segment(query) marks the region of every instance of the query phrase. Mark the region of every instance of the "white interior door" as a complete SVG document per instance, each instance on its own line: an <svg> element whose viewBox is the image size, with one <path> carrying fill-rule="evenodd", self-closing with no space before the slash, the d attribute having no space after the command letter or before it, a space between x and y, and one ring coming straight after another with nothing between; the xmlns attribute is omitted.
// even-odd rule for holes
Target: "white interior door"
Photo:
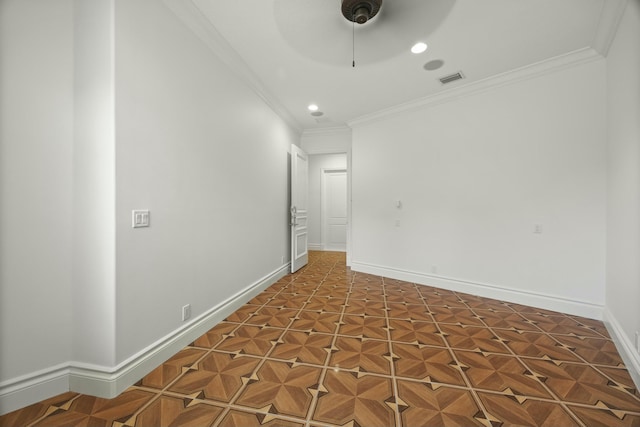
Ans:
<svg viewBox="0 0 640 427"><path fill-rule="evenodd" d="M291 150L291 205L290 209L291 219L291 273L297 271L308 263L308 227L307 223L308 219L308 155L297 146L292 145Z"/></svg>
<svg viewBox="0 0 640 427"><path fill-rule="evenodd" d="M346 170L325 170L323 174L323 179L322 184L323 188L322 195L322 234L323 246L325 250L334 251L346 251L347 231L347 175Z"/></svg>

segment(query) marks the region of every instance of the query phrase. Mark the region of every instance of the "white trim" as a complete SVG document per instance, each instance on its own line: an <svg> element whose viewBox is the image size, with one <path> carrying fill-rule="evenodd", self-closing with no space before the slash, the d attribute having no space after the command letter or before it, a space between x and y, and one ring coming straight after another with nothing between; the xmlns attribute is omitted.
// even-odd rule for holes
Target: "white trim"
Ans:
<svg viewBox="0 0 640 427"><path fill-rule="evenodd" d="M593 48L602 55L606 57L617 33L619 25L622 19L628 0L610 0L604 2L601 13L596 34L592 43Z"/></svg>
<svg viewBox="0 0 640 427"><path fill-rule="evenodd" d="M603 58L597 51L591 48L584 48L522 67L466 84L462 84L450 89L446 89L441 92L427 96L356 118L347 122L351 128L360 125L397 115L406 112L434 106L449 102L459 98L495 89L503 86L538 77L557 71L598 60Z"/></svg>
<svg viewBox="0 0 640 427"><path fill-rule="evenodd" d="M352 133L351 129L346 127L339 130L325 131L310 131L306 130L302 132L300 139L301 146L307 154L312 155L335 154L345 154L349 152L351 148Z"/></svg>
<svg viewBox="0 0 640 427"><path fill-rule="evenodd" d="M347 210L347 231L346 254L346 265L350 268L352 264L352 219L352 152L350 148L347 153Z"/></svg>
<svg viewBox="0 0 640 427"><path fill-rule="evenodd" d="M603 320L615 344L617 349L621 356L629 373L638 389L640 389L640 353L637 352L631 340L625 332L613 314L605 306Z"/></svg>
<svg viewBox="0 0 640 427"><path fill-rule="evenodd" d="M192 0L163 0L164 5L197 36L201 39L212 52L237 76L250 88L279 116L290 126L298 132L302 131L300 124L295 118L273 94L267 89L258 76L254 73L241 56L225 38L221 35L202 11Z"/></svg>
<svg viewBox="0 0 640 427"><path fill-rule="evenodd" d="M355 125L434 103L439 103L467 93L498 86L525 78L532 78L550 71L583 62L587 59L606 56L614 39L628 0L611 0L604 2L596 33L590 47L567 53L465 85L460 85L453 89L445 92L433 94L426 97L349 120L346 126L312 129L304 129L285 106L270 92L237 52L216 29L192 0L164 0L164 4L204 42L213 52L284 120L292 127L303 134L340 132L351 128Z"/></svg>
<svg viewBox="0 0 640 427"><path fill-rule="evenodd" d="M309 155L318 155L341 154L347 154L349 150L345 148L331 147L322 147L318 148L316 143L312 145L303 143L305 151Z"/></svg>
<svg viewBox="0 0 640 427"><path fill-rule="evenodd" d="M346 254L346 247L342 246L339 247L335 246L330 246L328 245L324 247L323 251L332 252L341 252Z"/></svg>
<svg viewBox="0 0 640 427"><path fill-rule="evenodd" d="M318 244L314 244L313 247L309 244L309 250L327 252L346 252L345 248L340 247L340 248L322 245Z"/></svg>
<svg viewBox="0 0 640 427"><path fill-rule="evenodd" d="M91 365L78 362L69 362L0 383L0 415L26 406L70 390L76 392L106 398L112 398L116 396L217 324L263 290L287 274L291 264L287 263L196 318L184 326L172 332L114 367Z"/></svg>
<svg viewBox="0 0 640 427"><path fill-rule="evenodd" d="M352 270L419 284L432 286L455 291L536 307L552 310L579 316L601 320L604 307L590 302L569 299L555 295L519 290L495 285L436 275L427 274L365 263L352 261Z"/></svg>
<svg viewBox="0 0 640 427"><path fill-rule="evenodd" d="M65 363L22 376L0 383L0 416L5 414L59 394L69 391L69 366Z"/></svg>
<svg viewBox="0 0 640 427"><path fill-rule="evenodd" d="M243 290L204 313L185 326L176 330L152 344L113 368L83 365L76 362L72 363L70 378L70 389L76 392L107 398L113 398L193 341L217 324L263 290L288 273L289 264L287 263Z"/></svg>
<svg viewBox="0 0 640 427"><path fill-rule="evenodd" d="M320 251L324 251L323 245L320 243L308 243L308 250Z"/></svg>

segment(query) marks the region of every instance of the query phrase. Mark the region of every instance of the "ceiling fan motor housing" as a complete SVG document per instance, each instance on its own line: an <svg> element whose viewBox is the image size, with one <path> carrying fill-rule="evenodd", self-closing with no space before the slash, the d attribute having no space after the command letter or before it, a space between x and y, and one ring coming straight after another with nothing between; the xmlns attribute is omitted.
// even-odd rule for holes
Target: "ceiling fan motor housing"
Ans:
<svg viewBox="0 0 640 427"><path fill-rule="evenodd" d="M376 15L380 9L383 0L342 0L342 14L347 20L361 24L365 23Z"/></svg>

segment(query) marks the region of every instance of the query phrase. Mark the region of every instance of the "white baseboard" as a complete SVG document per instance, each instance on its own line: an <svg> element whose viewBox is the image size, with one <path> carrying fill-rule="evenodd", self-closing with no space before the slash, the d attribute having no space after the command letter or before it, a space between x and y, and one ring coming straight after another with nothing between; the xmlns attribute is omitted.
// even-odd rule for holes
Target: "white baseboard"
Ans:
<svg viewBox="0 0 640 427"><path fill-rule="evenodd" d="M640 354L636 351L631 339L627 334L625 334L621 326L613 314L605 307L603 320L624 362L626 367L634 382L637 389L640 389Z"/></svg>
<svg viewBox="0 0 640 427"><path fill-rule="evenodd" d="M77 362L71 362L10 380L0 384L0 415L7 413L70 390L76 392L106 398L115 397L231 314L243 305L289 272L289 262L196 318L189 323L160 339L115 367L94 366Z"/></svg>
<svg viewBox="0 0 640 427"><path fill-rule="evenodd" d="M602 320L604 306L582 301L577 301L558 296L513 289L494 285L436 275L426 274L364 263L352 260L352 270L419 284L432 286L454 291L526 305L595 319Z"/></svg>
<svg viewBox="0 0 640 427"><path fill-rule="evenodd" d="M55 366L6 381L0 384L0 415L5 414L56 395L69 391L69 365L65 363L60 365Z"/></svg>
<svg viewBox="0 0 640 427"><path fill-rule="evenodd" d="M340 246L341 247L336 247L315 243L308 243L307 248L309 249L307 250L320 251L342 252L346 252L346 247Z"/></svg>

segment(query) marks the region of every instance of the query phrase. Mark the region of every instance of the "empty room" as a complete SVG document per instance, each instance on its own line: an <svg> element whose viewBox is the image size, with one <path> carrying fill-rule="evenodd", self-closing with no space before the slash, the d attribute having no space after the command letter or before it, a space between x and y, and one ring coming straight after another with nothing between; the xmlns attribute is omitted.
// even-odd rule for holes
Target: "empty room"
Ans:
<svg viewBox="0 0 640 427"><path fill-rule="evenodd" d="M362 426L638 426L640 415L640 0L21 0L0 0L0 426Z"/></svg>

